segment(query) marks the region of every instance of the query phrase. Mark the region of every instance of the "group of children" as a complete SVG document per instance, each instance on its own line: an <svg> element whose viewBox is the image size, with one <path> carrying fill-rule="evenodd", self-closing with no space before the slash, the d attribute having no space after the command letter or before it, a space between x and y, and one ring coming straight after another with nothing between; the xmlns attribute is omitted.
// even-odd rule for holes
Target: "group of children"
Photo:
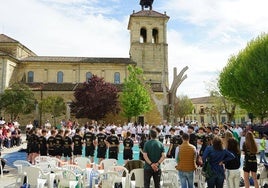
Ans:
<svg viewBox="0 0 268 188"><path fill-rule="evenodd" d="M119 137L115 134L115 130L111 128L109 136L104 132L104 127L100 126L97 133L95 133L95 126L89 125L86 129L84 133L82 133L80 128L76 128L74 134L72 134L72 130L68 129L53 129L48 131L47 129L35 129L37 128L28 129L26 134L27 144L28 161L33 164L35 163L35 159L38 155L45 156L49 156L56 157L65 161L72 163L74 158L82 155L84 147L84 156L89 157L92 163L94 162L95 150L97 150L97 157L100 161L106 158L106 154L108 149L108 158L118 159L119 148L120 142ZM134 145L134 141L131 137L131 132L126 132L122 141L124 146L123 155L123 159L126 161L133 159L133 153L132 149Z"/></svg>

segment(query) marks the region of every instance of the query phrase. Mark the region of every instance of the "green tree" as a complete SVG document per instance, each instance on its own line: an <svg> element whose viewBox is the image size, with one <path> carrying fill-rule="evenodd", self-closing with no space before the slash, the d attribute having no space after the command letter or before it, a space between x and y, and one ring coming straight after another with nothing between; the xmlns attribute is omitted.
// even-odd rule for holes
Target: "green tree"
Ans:
<svg viewBox="0 0 268 188"><path fill-rule="evenodd" d="M179 118L178 117L184 121L185 121L185 116L191 113L194 108L193 104L192 103L191 99L187 98L189 97L185 95L180 95L182 96L178 96L175 104L175 119Z"/></svg>
<svg viewBox="0 0 268 188"><path fill-rule="evenodd" d="M119 112L118 101L118 92L116 86L110 83L105 82L103 78L100 78L95 75L93 75L89 80L89 81L84 83L82 87L76 89L74 95L75 99L71 104L71 111L75 114L77 118L87 118L97 120L99 120L103 118L109 113L117 114Z"/></svg>
<svg viewBox="0 0 268 188"><path fill-rule="evenodd" d="M145 84L145 81L143 77L143 73L142 69L136 67L130 66L128 66L129 75L124 81L122 94L120 98L121 103L123 112L123 116L125 116L129 121L132 117L136 117L135 118L140 115L147 112L151 109L152 104L151 103L150 93L146 87L149 87L149 85Z"/></svg>
<svg viewBox="0 0 268 188"><path fill-rule="evenodd" d="M15 83L9 88L4 91L0 96L0 108L6 112L4 113L6 113L10 114L10 118L13 120L17 118L19 114L28 114L32 112L35 108L35 100L33 92L29 89L29 87L23 84L19 83Z"/></svg>
<svg viewBox="0 0 268 188"><path fill-rule="evenodd" d="M267 85L268 75L268 34L263 34L256 38L252 40L247 44L246 48L240 51L237 55L233 55L228 61L227 65L220 74L218 85L220 90L221 94L229 100L237 104L242 108L252 113L262 121L268 114L268 89Z"/></svg>
<svg viewBox="0 0 268 188"><path fill-rule="evenodd" d="M56 118L64 114L65 114L66 110L66 105L63 98L59 96L50 96L42 100L39 104L39 112L42 113L47 112L45 113L50 113L52 115L54 122L53 122L55 127L56 123Z"/></svg>

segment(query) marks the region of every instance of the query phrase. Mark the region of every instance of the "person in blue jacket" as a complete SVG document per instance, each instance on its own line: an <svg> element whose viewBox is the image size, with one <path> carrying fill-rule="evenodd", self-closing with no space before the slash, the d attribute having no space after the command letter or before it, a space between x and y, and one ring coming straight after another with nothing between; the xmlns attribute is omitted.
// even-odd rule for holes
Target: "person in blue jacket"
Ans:
<svg viewBox="0 0 268 188"><path fill-rule="evenodd" d="M208 188L215 188L213 187L219 188L223 188L224 180L225 177L224 172L224 168L223 164L226 162L231 160L235 158L235 157L232 153L227 150L223 148L223 143L221 138L217 136L215 136L212 141L212 146L207 146L204 152L202 157L203 163L204 164L206 160L209 160L210 168L211 166L212 176L206 179Z"/></svg>

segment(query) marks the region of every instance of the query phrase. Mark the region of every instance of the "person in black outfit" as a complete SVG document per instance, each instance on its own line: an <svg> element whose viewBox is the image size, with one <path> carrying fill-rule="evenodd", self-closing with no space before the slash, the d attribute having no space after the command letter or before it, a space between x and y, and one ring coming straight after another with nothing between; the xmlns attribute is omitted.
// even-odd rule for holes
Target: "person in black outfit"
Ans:
<svg viewBox="0 0 268 188"><path fill-rule="evenodd" d="M54 139L54 153L56 157L60 159L62 157L63 151L63 147L64 143L63 138L63 131L64 130L60 129Z"/></svg>
<svg viewBox="0 0 268 188"><path fill-rule="evenodd" d="M64 133L63 142L64 140L63 151L63 155L65 159L65 161L67 161L69 157L70 164L72 161L72 139L69 137L70 131L69 129L66 129Z"/></svg>
<svg viewBox="0 0 268 188"><path fill-rule="evenodd" d="M170 140L170 145L167 155L168 158L175 158L175 152L177 147L182 144L182 140L181 135L174 135L175 130L172 128L169 130L171 131L171 135L173 135ZM183 131L180 131L180 134L183 134Z"/></svg>
<svg viewBox="0 0 268 188"><path fill-rule="evenodd" d="M241 178L240 172L241 158L241 153L239 145L236 139L234 138L229 138L227 142L227 147L226 149L232 153L235 157L235 158L225 163L226 173L227 187L231 188L234 187L239 187L240 181L240 176Z"/></svg>
<svg viewBox="0 0 268 188"><path fill-rule="evenodd" d="M75 132L76 132L74 136L72 137L73 145L73 153L74 157L77 157L82 155L82 149L83 139L81 135L80 134L80 130L78 127Z"/></svg>
<svg viewBox="0 0 268 188"><path fill-rule="evenodd" d="M91 125L89 125L88 128L88 130L84 135L83 139L85 143L85 156L88 157L90 156L91 163L95 162L94 161L94 156L96 141L96 136L93 131L94 129L95 128Z"/></svg>
<svg viewBox="0 0 268 188"><path fill-rule="evenodd" d="M141 136L141 140L139 144L140 153L139 154L139 159L143 161L145 161L143 155L143 151L144 145L147 140L147 138L145 134L142 134Z"/></svg>
<svg viewBox="0 0 268 188"><path fill-rule="evenodd" d="M45 136L46 136L47 132L45 129L42 129L41 134L42 134L39 138L39 154L42 156L47 156L47 140Z"/></svg>
<svg viewBox="0 0 268 188"><path fill-rule="evenodd" d="M188 131L190 139L189 138L189 143L193 145L197 148L197 138L196 134L194 130L194 127L190 125L188 127Z"/></svg>
<svg viewBox="0 0 268 188"><path fill-rule="evenodd" d="M51 135L47 140L47 144L48 152L49 156L54 157L56 156L54 151L55 149L55 140L56 130L52 129L54 130L51 130Z"/></svg>
<svg viewBox="0 0 268 188"><path fill-rule="evenodd" d="M0 154L0 158L3 172L3 174L9 173L9 171L5 170L4 169L5 165L7 161L5 159L1 158L1 151ZM1 170L0 173L1 175Z"/></svg>
<svg viewBox="0 0 268 188"><path fill-rule="evenodd" d="M32 129L32 133L28 141L30 145L28 146L30 147L29 152L29 158L30 162L34 165L35 163L35 159L39 154L39 137L38 137L36 129Z"/></svg>
<svg viewBox="0 0 268 188"><path fill-rule="evenodd" d="M97 153L97 157L99 160L98 162L100 163L104 158L105 160L107 148L106 141L107 136L106 135L104 132L104 128L102 126L100 127L99 128L99 133L96 135L97 139L97 146L98 144Z"/></svg>
<svg viewBox="0 0 268 188"><path fill-rule="evenodd" d="M119 142L119 138L118 138L116 134L115 136L115 130L113 129L110 130L111 134L111 135L107 137L107 141L109 145L109 153L108 151L109 155L108 158L111 159L116 159L118 160L119 144L120 144Z"/></svg>
<svg viewBox="0 0 268 188"><path fill-rule="evenodd" d="M133 151L132 149L134 145L133 139L132 141L131 137L131 133L128 131L127 130L126 137L123 141L124 150L123 151L123 158L125 161L126 164L128 160L132 160L133 158Z"/></svg>

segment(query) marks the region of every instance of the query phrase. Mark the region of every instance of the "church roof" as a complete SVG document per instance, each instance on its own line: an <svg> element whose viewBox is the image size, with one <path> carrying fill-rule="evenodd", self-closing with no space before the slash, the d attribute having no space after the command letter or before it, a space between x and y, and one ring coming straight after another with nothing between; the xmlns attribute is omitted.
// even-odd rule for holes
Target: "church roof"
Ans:
<svg viewBox="0 0 268 188"><path fill-rule="evenodd" d="M153 10L142 10L138 12L133 12L135 13L131 14L131 16L136 17L159 17L168 18L170 17L165 14L165 13L163 14Z"/></svg>
<svg viewBox="0 0 268 188"><path fill-rule="evenodd" d="M77 88L79 88L83 86L83 83L39 83L36 82L32 83L24 83L27 85L34 91L73 91ZM152 84L151 87L154 92L163 92L163 90L161 86L161 84ZM123 89L123 84L114 84L120 93Z"/></svg>
<svg viewBox="0 0 268 188"><path fill-rule="evenodd" d="M13 39L14 38L8 37L8 36L4 34L0 34L0 43L20 43L18 41Z"/></svg>
<svg viewBox="0 0 268 188"><path fill-rule="evenodd" d="M54 56L29 56L31 57L27 57L21 60L23 62L71 62L90 63L114 63L131 64L137 64L129 58L112 58L94 57L72 57Z"/></svg>

